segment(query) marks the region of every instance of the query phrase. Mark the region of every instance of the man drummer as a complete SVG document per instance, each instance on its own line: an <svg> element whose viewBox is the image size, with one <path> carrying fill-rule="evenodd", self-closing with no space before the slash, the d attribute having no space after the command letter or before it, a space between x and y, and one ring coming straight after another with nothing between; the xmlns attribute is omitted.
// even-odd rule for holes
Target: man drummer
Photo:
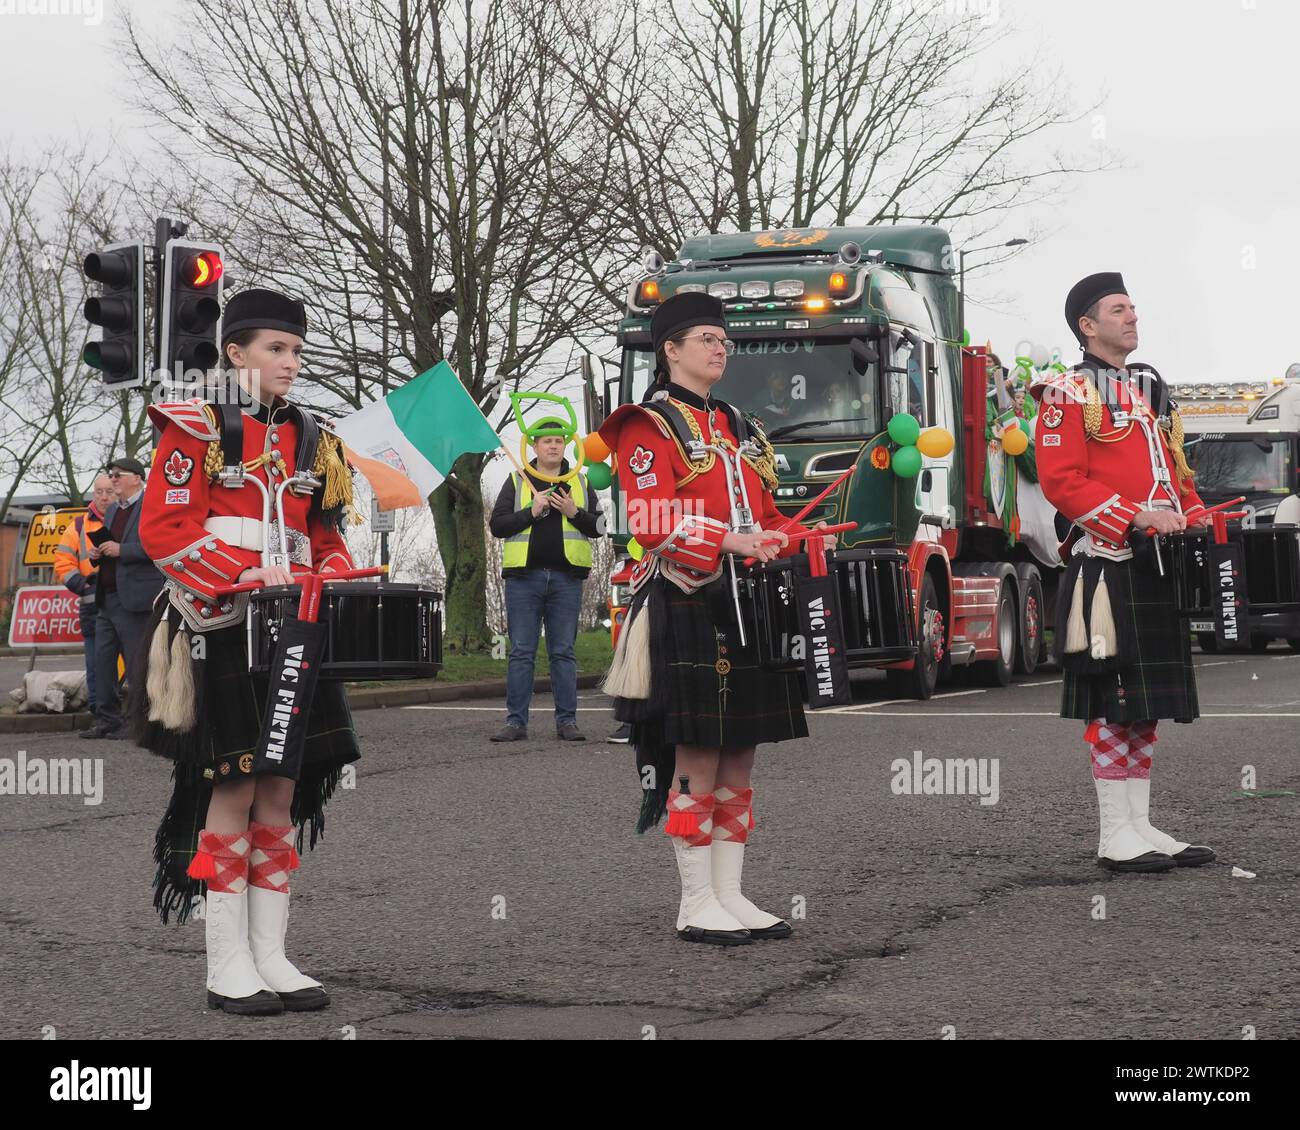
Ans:
<svg viewBox="0 0 1300 1130"><path fill-rule="evenodd" d="M320 682L310 702L304 750L296 779L257 765L268 681L251 676L244 623L250 594L223 595L221 589L240 583L290 584L296 572L341 572L353 567L340 529L351 509L351 477L339 442L313 415L286 398L298 374L307 321L302 302L276 292L254 288L232 297L223 316L223 357L229 386L211 404L199 399L150 406L150 417L161 430L141 518L142 544L166 578L165 598L155 605L145 668L132 677L132 729L141 745L175 762L173 796L155 840L155 904L164 920L174 911L182 922L204 883L208 1007L249 1015L318 1009L330 1002L319 982L301 973L284 955L290 873L296 868L305 825L313 845L323 829L323 807L337 786L343 766L359 757L355 731L340 684Z"/></svg>
<svg viewBox="0 0 1300 1130"><path fill-rule="evenodd" d="M1188 632L1177 611L1172 582L1150 535L1177 535L1191 525L1210 522L1183 454L1181 421L1166 385L1152 367L1127 361L1138 344L1136 311L1119 273L1090 274L1071 289L1064 305L1067 322L1083 348L1083 361L1069 372L1046 374L1031 390L1039 401L1037 463L1043 495L1076 527L1061 554L1068 560L1056 630L1064 671L1061 716L1085 720L1100 817L1099 865L1114 871L1158 871L1209 863L1216 857L1210 848L1179 841L1152 826L1149 820L1152 757L1158 719L1192 722L1199 712Z"/></svg>

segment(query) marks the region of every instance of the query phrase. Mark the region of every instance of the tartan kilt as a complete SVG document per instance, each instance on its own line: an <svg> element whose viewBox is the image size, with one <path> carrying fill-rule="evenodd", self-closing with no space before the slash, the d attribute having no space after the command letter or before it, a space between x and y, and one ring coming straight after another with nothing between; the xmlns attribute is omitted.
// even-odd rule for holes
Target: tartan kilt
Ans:
<svg viewBox="0 0 1300 1130"><path fill-rule="evenodd" d="M203 885L186 874L205 821L212 785L250 775L269 689L268 678L250 673L245 626L236 625L203 633L204 657L192 659L196 725L186 733L171 731L148 719L147 679L150 644L159 621L167 616L172 639L180 626L179 614L169 607L165 595L160 597L132 665L126 725L138 745L174 763L172 796L155 836L154 857L156 865L154 905L165 923L173 913L183 923ZM339 784L344 766L360 758L359 744L342 683L319 681L311 704L301 766L290 810L300 852L306 837L312 849L324 832L324 808Z"/></svg>
<svg viewBox="0 0 1300 1130"><path fill-rule="evenodd" d="M1098 718L1114 723L1167 719L1188 723L1200 716L1188 625L1177 609L1172 576L1163 576L1130 562L1119 562L1109 575L1119 581L1110 592L1112 613L1121 637L1128 645L1117 670L1103 674L1081 674L1065 669L1060 716L1088 721ZM1063 580L1063 601L1069 599L1073 574L1070 570ZM1057 633L1064 633L1065 616L1058 614Z"/></svg>
<svg viewBox="0 0 1300 1130"><path fill-rule="evenodd" d="M664 742L720 749L741 749L808 736L799 676L763 669L752 637L742 649L736 625L718 626L711 620L703 591L687 594L665 579L655 575L635 596L631 607L638 610L649 594L654 596L651 635L651 697L647 700L614 699L616 719L636 725L655 719Z"/></svg>
<svg viewBox="0 0 1300 1130"><path fill-rule="evenodd" d="M673 777L678 743L723 750L741 749L808 736L801 685L797 675L772 672L761 667L752 638L741 648L736 625L714 625L703 589L689 595L657 574L646 581L633 597L622 631L627 632L635 616L641 615L649 598L650 695L646 700L614 697L615 719L631 724L630 744L635 749L642 802L635 829L643 833L664 816L669 789L676 786Z"/></svg>

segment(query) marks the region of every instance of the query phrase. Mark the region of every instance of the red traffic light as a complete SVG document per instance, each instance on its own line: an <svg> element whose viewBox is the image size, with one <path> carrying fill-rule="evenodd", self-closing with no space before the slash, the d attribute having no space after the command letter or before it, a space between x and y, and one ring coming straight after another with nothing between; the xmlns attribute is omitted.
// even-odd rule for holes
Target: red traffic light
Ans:
<svg viewBox="0 0 1300 1130"><path fill-rule="evenodd" d="M219 254L211 251L206 251L188 257L183 264L182 278L185 285L195 288L204 288L216 284L223 274L223 263Z"/></svg>

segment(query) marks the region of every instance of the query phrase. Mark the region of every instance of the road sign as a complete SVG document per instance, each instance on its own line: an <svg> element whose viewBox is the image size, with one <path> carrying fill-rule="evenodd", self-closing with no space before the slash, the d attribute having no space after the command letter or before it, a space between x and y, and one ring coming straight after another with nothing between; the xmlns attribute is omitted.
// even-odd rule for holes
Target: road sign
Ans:
<svg viewBox="0 0 1300 1130"><path fill-rule="evenodd" d="M87 514L86 508L74 508L39 513L32 520L29 526L23 561L25 566L53 565L55 551L65 531L77 516Z"/></svg>
<svg viewBox="0 0 1300 1130"><path fill-rule="evenodd" d="M395 510L380 510L376 501L372 497L371 514L371 526L372 532L389 533L395 532Z"/></svg>
<svg viewBox="0 0 1300 1130"><path fill-rule="evenodd" d="M80 604L78 595L61 586L30 586L19 588L15 594L8 640L10 647L40 647L82 644Z"/></svg>

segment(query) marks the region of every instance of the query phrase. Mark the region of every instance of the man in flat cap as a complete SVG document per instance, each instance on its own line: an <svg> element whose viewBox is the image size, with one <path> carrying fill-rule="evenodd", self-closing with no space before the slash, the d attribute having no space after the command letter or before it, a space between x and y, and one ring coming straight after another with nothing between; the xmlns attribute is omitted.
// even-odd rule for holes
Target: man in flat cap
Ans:
<svg viewBox="0 0 1300 1130"><path fill-rule="evenodd" d="M143 638L155 598L163 586L163 578L142 545L139 531L146 470L137 459L123 456L109 463L107 472L117 499L107 507L101 528L90 535L90 557L99 570L95 591L96 618L95 637L95 723L79 735L83 738L125 738L118 686L117 658L120 652L128 669Z"/></svg>
<svg viewBox="0 0 1300 1130"><path fill-rule="evenodd" d="M1209 521L1183 454L1181 422L1163 381L1152 367L1127 361L1138 345L1137 314L1120 273L1107 272L1087 276L1071 289L1065 303L1066 320L1083 349L1083 360L1071 372L1049 374L1031 390L1039 400L1037 465L1044 495L1075 526L1062 552L1069 565L1062 581L1056 636L1064 672L1061 716L1086 721L1085 740L1089 746L1100 817L1098 864L1113 871L1160 871L1209 863L1216 857L1209 847L1184 843L1153 827L1149 819L1152 756L1159 719L1192 722L1199 713L1188 631L1178 616L1171 575L1162 575L1149 551L1148 534L1175 535L1192 525Z"/></svg>

